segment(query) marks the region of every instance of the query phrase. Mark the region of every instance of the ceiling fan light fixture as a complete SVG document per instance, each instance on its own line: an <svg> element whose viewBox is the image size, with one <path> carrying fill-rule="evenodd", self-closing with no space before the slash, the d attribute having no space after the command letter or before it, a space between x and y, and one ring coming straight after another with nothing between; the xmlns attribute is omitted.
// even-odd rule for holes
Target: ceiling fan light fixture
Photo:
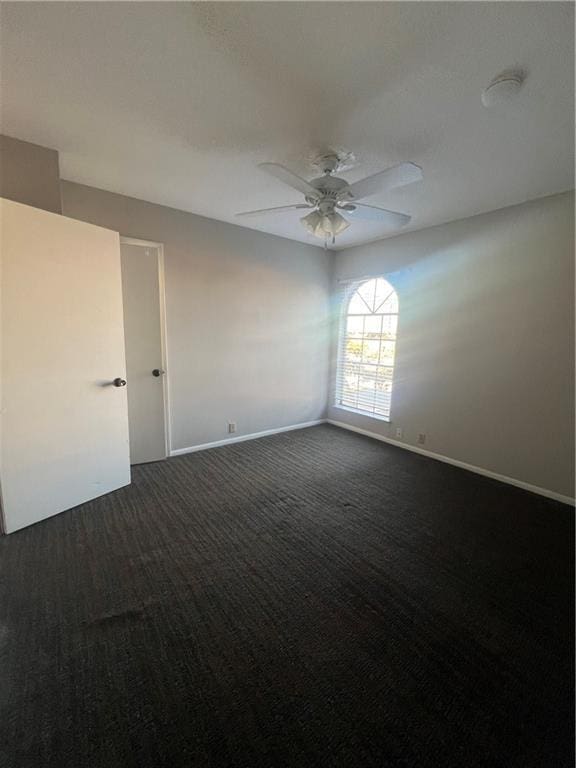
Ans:
<svg viewBox="0 0 576 768"><path fill-rule="evenodd" d="M333 238L347 229L351 225L345 218L335 211L323 214L317 211L315 211L300 219L303 225L311 234L322 239L329 237Z"/></svg>
<svg viewBox="0 0 576 768"><path fill-rule="evenodd" d="M341 215L334 211L327 214L322 217L322 226L324 233L333 237L345 231L351 224Z"/></svg>
<svg viewBox="0 0 576 768"><path fill-rule="evenodd" d="M320 226L322 217L318 211L314 211L300 219L303 226L312 234L316 236L323 237L323 233L320 232Z"/></svg>

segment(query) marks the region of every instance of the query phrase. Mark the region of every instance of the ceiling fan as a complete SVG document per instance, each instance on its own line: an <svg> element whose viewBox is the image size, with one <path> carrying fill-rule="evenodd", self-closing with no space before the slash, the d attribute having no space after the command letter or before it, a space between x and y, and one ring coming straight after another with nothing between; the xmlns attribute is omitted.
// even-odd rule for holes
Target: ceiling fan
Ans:
<svg viewBox="0 0 576 768"><path fill-rule="evenodd" d="M342 159L335 153L325 153L316 162L324 175L307 181L280 164L274 163L261 163L258 167L293 188L304 194L305 203L255 210L237 214L237 216L258 216L264 214L306 209L311 211L299 220L307 230L327 243L330 237L334 244L336 236L346 230L352 222L364 220L384 223L391 227L405 226L412 219L409 215L392 211L357 201L370 195L410 184L422 180L422 169L414 163L404 162L350 184L345 180L332 175L342 166ZM340 212L346 213L350 218L349 222Z"/></svg>

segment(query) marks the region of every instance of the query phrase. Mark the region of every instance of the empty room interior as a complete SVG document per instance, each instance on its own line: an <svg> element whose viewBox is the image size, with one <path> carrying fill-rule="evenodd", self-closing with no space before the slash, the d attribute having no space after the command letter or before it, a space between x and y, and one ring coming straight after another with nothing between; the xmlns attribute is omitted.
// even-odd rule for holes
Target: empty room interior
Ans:
<svg viewBox="0 0 576 768"><path fill-rule="evenodd" d="M574 3L567 2L0 2L0 499L0 767L12 768L571 768L574 764L574 210Z"/></svg>

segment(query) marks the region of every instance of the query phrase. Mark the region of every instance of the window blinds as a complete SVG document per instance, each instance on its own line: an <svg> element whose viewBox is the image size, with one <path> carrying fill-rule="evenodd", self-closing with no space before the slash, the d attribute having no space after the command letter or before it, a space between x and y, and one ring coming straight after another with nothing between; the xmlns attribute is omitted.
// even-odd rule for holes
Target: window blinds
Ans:
<svg viewBox="0 0 576 768"><path fill-rule="evenodd" d="M375 278L358 282L343 284L341 295L341 317L339 333L338 360L335 393L336 405L387 420L390 416L398 313L398 297L392 286L384 278Z"/></svg>

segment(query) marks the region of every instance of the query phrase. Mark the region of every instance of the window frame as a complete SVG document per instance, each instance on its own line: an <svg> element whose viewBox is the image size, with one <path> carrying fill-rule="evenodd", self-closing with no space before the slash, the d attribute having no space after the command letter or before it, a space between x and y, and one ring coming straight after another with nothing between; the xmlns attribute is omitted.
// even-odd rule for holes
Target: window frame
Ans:
<svg viewBox="0 0 576 768"><path fill-rule="evenodd" d="M338 335L336 351L336 374L333 398L333 407L345 411L388 423L392 423L392 403L394 388L398 334L398 327L400 311L400 302L397 290L385 275L377 275L346 282L343 287L342 296L340 303L340 316L338 326ZM394 347L394 357L392 366L384 366L392 369L390 380L392 384L390 395L390 403L388 416L359 408L346 405L341 402L343 385L343 366L345 362L345 347L347 339L347 322L350 315L349 308L353 297L362 285L379 279L385 281L395 295L397 306L397 311L393 313L381 313L382 316L396 316L396 333L393 341ZM351 313L358 317L370 317L378 316L377 313L367 311L364 315Z"/></svg>

